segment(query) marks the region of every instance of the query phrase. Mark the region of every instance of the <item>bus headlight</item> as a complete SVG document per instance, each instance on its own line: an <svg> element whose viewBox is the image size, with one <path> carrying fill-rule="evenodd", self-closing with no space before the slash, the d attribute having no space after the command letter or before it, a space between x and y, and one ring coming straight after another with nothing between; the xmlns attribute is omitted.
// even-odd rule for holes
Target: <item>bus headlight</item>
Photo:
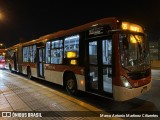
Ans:
<svg viewBox="0 0 160 120"><path fill-rule="evenodd" d="M124 86L125 87L131 89L132 87L130 83L128 81L124 76L120 76L120 78Z"/></svg>

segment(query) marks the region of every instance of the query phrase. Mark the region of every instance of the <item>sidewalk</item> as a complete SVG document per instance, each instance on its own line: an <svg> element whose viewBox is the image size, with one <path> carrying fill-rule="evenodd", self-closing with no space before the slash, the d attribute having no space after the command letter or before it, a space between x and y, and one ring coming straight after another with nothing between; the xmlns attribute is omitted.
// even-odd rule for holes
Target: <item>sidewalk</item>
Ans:
<svg viewBox="0 0 160 120"><path fill-rule="evenodd" d="M15 112L20 111L22 116L22 112L26 113L28 115L27 111L28 112L40 112L42 117L26 118L28 117L22 118L24 117L16 117L12 118L6 117L0 117L0 120L33 120L58 120L64 119L71 120L91 120L114 119L120 119L118 118L103 118L97 117L97 112L95 111L101 111L101 110L79 100L74 98L55 90L29 80L17 75L5 72L6 71L0 71L0 111L5 112L3 111ZM84 115L88 117L82 117L79 115ZM76 111L80 111L78 112L76 114ZM86 114L90 114L91 115L86 115ZM91 116L93 115L94 117Z"/></svg>

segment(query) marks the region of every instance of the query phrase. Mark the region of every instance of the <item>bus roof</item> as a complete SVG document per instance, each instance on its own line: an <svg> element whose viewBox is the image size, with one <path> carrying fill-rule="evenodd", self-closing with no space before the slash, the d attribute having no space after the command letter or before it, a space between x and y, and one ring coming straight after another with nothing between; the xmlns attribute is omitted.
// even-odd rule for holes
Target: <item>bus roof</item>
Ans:
<svg viewBox="0 0 160 120"><path fill-rule="evenodd" d="M115 28L116 28L116 20L118 20L114 17L109 17L111 18L105 18L98 20L82 25L81 25L77 27L72 28L67 30L60 30L60 31L49 34L39 37L40 38L27 42L21 44L25 46L26 45L27 45L41 42L46 41L49 39L52 39L65 36L67 35L71 35L71 34L86 30L90 28L94 25L99 24L99 25L106 24L112 24L112 27Z"/></svg>
<svg viewBox="0 0 160 120"><path fill-rule="evenodd" d="M101 19L91 22L75 27L67 30L60 30L60 31L45 35L33 40L27 42L17 44L7 49L8 51L8 49L12 49L17 47L21 44L23 45L23 46L37 43L44 42L50 39L53 39L66 36L66 35L70 35L78 32L84 31L88 29L89 29L95 25L112 25L110 26L114 29L117 29L117 20L120 20L115 17L108 17L110 18L105 18Z"/></svg>
<svg viewBox="0 0 160 120"><path fill-rule="evenodd" d="M72 28L67 30L63 30L53 33L40 37L40 39L48 39L62 37L66 35L68 35L82 31L86 30L90 28L94 25L100 24L98 25L108 24L112 24L112 27L115 28L116 28L116 20L118 20L114 17L109 17L111 18L105 18L91 22L83 25L81 25L77 27Z"/></svg>

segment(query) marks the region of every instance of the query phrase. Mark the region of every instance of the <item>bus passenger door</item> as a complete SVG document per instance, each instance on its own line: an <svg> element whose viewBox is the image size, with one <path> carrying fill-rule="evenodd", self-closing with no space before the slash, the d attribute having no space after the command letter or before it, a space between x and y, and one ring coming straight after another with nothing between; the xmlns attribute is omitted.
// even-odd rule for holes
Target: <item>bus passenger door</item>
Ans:
<svg viewBox="0 0 160 120"><path fill-rule="evenodd" d="M14 52L13 56L14 66L14 70L17 71L17 52Z"/></svg>
<svg viewBox="0 0 160 120"><path fill-rule="evenodd" d="M88 66L88 82L86 82L90 85L86 85L89 87L89 91L94 92L92 91L103 93L112 93L112 43L110 38L110 40L106 38L97 38L99 39L94 39L88 42L88 63L89 61Z"/></svg>
<svg viewBox="0 0 160 120"><path fill-rule="evenodd" d="M99 81L98 80L99 75L98 71L99 73L98 69L99 71L98 66L98 55L97 51L98 52L97 48L98 46L98 42L96 41L93 41L89 42L89 65L88 63L89 67L89 75L88 73L89 77L89 88L93 90L94 88L94 90L98 90Z"/></svg>
<svg viewBox="0 0 160 120"><path fill-rule="evenodd" d="M44 48L38 48L38 61L37 65L38 63L37 67L38 77L42 77L43 79L44 75Z"/></svg>

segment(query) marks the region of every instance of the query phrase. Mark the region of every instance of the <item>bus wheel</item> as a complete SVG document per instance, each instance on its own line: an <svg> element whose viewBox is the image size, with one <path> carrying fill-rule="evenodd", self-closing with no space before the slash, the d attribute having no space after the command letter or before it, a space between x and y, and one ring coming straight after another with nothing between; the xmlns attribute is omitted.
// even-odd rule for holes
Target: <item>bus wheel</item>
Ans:
<svg viewBox="0 0 160 120"><path fill-rule="evenodd" d="M74 75L70 74L65 77L66 84L65 85L67 92L71 95L76 95L77 93L77 88L76 79Z"/></svg>
<svg viewBox="0 0 160 120"><path fill-rule="evenodd" d="M27 68L27 75L28 79L32 79L31 71L30 68Z"/></svg>

